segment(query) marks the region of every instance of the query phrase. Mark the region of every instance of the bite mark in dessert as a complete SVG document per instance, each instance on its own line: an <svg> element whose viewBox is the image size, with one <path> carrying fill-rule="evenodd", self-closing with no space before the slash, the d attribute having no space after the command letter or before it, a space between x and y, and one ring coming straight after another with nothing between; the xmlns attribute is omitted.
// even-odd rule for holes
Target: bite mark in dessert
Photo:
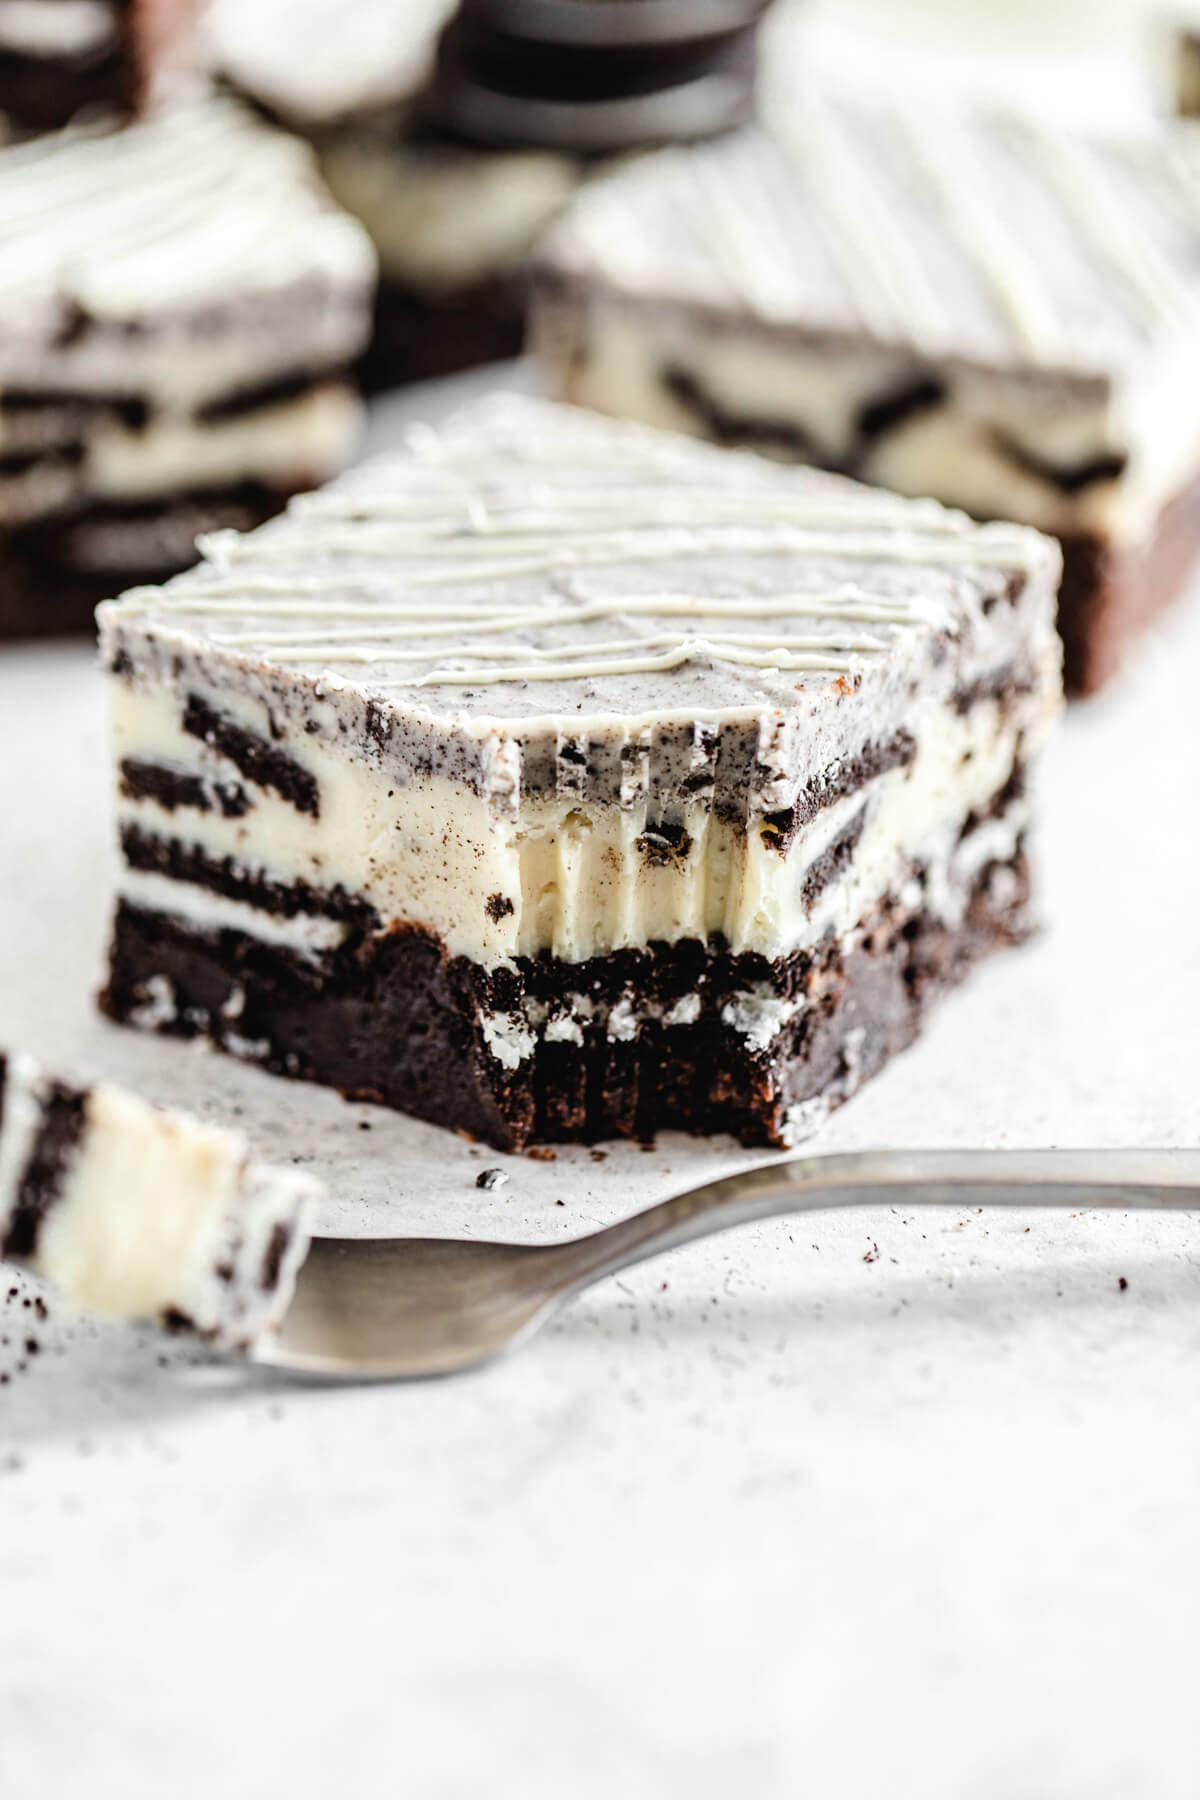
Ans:
<svg viewBox="0 0 1200 1800"><path fill-rule="evenodd" d="M282 1318L308 1245L308 1221L319 1191L316 1182L300 1173L255 1162L241 1136L159 1108L107 1083L80 1087L47 1075L26 1055L0 1052L0 1256L48 1278L75 1306L98 1314L148 1320L228 1346L248 1346Z"/></svg>
<svg viewBox="0 0 1200 1800"><path fill-rule="evenodd" d="M984 952L1027 931L1026 770L1058 708L1060 647L1051 622L1060 559L1053 543L1019 526L976 527L961 514L559 406L501 398L304 499L259 532L208 539L204 564L164 588L138 590L101 609L117 765L161 772L117 783L123 866L105 1007L116 1018L209 1040L278 1072L314 1078L512 1147L544 1139L728 1128L749 1142L790 1142L912 1038L930 1000ZM305 806L247 740L305 774ZM230 782L246 796L243 811L211 804ZM236 730L189 730L211 714Z"/></svg>

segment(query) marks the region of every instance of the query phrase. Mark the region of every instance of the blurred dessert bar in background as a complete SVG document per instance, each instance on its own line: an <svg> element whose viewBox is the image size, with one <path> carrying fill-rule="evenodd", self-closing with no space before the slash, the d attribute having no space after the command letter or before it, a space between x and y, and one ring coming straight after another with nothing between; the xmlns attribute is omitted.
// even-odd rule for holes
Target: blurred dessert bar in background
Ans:
<svg viewBox="0 0 1200 1800"><path fill-rule="evenodd" d="M754 28L766 0L707 0L699 8L671 0L564 0L468 4L456 13L452 0L411 0L401 9L365 0L215 0L205 19L206 58L226 84L314 143L326 181L338 201L363 221L379 250L380 277L374 335L362 372L368 388L379 388L517 354L524 337L525 268L536 243L585 178L620 150L717 131L747 116L753 94Z"/></svg>
<svg viewBox="0 0 1200 1800"><path fill-rule="evenodd" d="M242 1135L160 1108L109 1084L81 1086L49 1076L26 1055L0 1052L0 1256L49 1279L72 1305L99 1314L150 1321L230 1347L250 1344L281 1319L308 1246L308 1222L319 1193L316 1181L292 1168L276 1168L253 1161Z"/></svg>
<svg viewBox="0 0 1200 1800"><path fill-rule="evenodd" d="M75 127L0 150L0 638L83 629L96 602L136 580L160 579L194 561L196 532L224 525L252 526L275 511L292 491L317 485L343 466L356 441L362 409L348 372L367 340L374 283L374 252L361 225L334 207L316 176L309 150L226 99L201 96L116 133Z"/></svg>
<svg viewBox="0 0 1200 1800"><path fill-rule="evenodd" d="M105 1008L114 1019L209 1042L278 1073L318 1080L511 1148L539 1140L728 1130L749 1144L795 1142L914 1037L932 1001L983 955L1028 931L1028 770L1059 707L1061 646L1053 628L1058 546L1020 525L974 525L962 513L572 409L508 397L489 401L291 505L285 516L248 535L218 534L192 572L101 607L102 658L110 675L122 867Z"/></svg>
<svg viewBox="0 0 1200 1800"><path fill-rule="evenodd" d="M189 63L195 0L0 0L0 119L13 135L58 130L82 112L92 117L129 118L157 99Z"/></svg>
<svg viewBox="0 0 1200 1800"><path fill-rule="evenodd" d="M1066 559L1059 614L1069 688L1093 690L1117 668L1128 639L1176 593L1200 543L1200 417L1187 399L1200 376L1200 153L1187 127L1111 140L1062 136L1015 117L799 89L786 107L772 107L771 131L752 129L708 146L661 151L588 186L549 235L536 279L531 336L557 394L591 407L838 470L910 495L932 495L979 518L1015 518L1058 536Z"/></svg>

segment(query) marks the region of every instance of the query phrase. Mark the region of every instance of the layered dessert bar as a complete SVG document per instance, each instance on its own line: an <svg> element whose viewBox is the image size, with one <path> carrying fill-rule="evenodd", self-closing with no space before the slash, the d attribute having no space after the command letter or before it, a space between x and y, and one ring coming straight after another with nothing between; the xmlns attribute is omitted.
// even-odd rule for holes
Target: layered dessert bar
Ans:
<svg viewBox="0 0 1200 1800"><path fill-rule="evenodd" d="M194 0L0 0L0 116L11 134L36 133L60 129L81 113L127 119L161 96L179 76L189 57Z"/></svg>
<svg viewBox="0 0 1200 1800"><path fill-rule="evenodd" d="M335 207L316 178L306 146L257 121L230 101L200 96L119 132L74 128L0 150L0 637L84 628L96 602L135 580L158 580L193 561L196 532L225 525L252 526L279 508L289 493L321 481L343 465L356 439L362 409L348 371L369 333L375 257L362 227Z"/></svg>
<svg viewBox="0 0 1200 1800"><path fill-rule="evenodd" d="M542 258L531 331L557 394L591 407L838 470L910 495L931 495L982 518L1015 518L1059 537L1066 561L1059 613L1069 687L1092 690L1116 668L1126 642L1178 589L1200 539L1200 427L1184 400L1200 368L1200 160L1185 129L1117 141L1066 137L1014 117L950 112L878 98L860 102L803 89L765 130L641 160L583 191L551 234Z"/></svg>
<svg viewBox="0 0 1200 1800"><path fill-rule="evenodd" d="M932 999L983 954L1027 932L1027 770L1058 707L1060 647L1052 622L1060 555L1053 541L843 481L542 402L499 396L341 479L252 534L209 537L200 566L164 587L135 591L101 608L102 656L109 675L122 869L104 1008L116 1020L206 1040L272 1071L324 1082L505 1146L682 1128L778 1145L795 1141L913 1037Z"/></svg>
<svg viewBox="0 0 1200 1800"><path fill-rule="evenodd" d="M306 1174L253 1161L242 1136L151 1105L139 1097L107 1084L77 1086L46 1074L26 1055L0 1053L0 1256L50 1280L74 1306L99 1314L151 1321L225 1345L246 1346L281 1319L308 1246L308 1220L318 1195L318 1185Z"/></svg>

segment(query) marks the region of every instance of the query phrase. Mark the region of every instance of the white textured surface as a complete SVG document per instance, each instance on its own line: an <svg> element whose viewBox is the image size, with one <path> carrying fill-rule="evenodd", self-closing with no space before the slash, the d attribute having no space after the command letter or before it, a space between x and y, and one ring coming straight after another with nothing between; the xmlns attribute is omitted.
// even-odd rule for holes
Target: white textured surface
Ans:
<svg viewBox="0 0 1200 1800"><path fill-rule="evenodd" d="M477 1377L435 1386L336 1392L291 1389L135 1332L50 1320L24 1374L14 1367L31 1314L1 1296L0 1425L0 1792L18 1795L322 1800L330 1792L458 1797L879 1796L1157 1800L1195 1794L1200 1568L1200 1224L1155 1218L880 1214L752 1227L595 1289L520 1356ZM832 1121L816 1145L1199 1142L1200 847L1194 834L1200 605L1177 613L1117 692L1072 714L1045 772L1047 934L1030 950L996 962L944 1009L925 1039ZM262 1154L297 1156L336 1187L328 1229L554 1235L591 1226L744 1157L724 1142L560 1154L552 1164L500 1156L419 1124L102 1023L93 1014L110 875L99 685L77 647L0 656L0 1039L245 1126ZM512 1180L490 1194L473 1187L480 1169L504 1165Z"/></svg>

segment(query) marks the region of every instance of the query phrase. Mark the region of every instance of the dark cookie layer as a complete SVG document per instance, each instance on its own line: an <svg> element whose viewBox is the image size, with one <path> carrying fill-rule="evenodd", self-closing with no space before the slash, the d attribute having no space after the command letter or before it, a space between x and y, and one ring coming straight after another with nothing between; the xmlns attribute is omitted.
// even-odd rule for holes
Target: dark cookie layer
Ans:
<svg viewBox="0 0 1200 1800"><path fill-rule="evenodd" d="M317 818L320 810L319 789L315 778L287 753L212 706L199 695L189 694L182 719L183 730L231 762L248 781L259 788L275 792L299 812Z"/></svg>
<svg viewBox="0 0 1200 1800"><path fill-rule="evenodd" d="M317 888L301 880L283 884L272 881L232 857L214 858L197 846L149 832L129 823L121 827L120 840L123 858L130 868L167 877L255 908L274 917L293 918L299 916L329 919L365 931L378 925L378 916L368 900L347 893L343 887Z"/></svg>
<svg viewBox="0 0 1200 1800"><path fill-rule="evenodd" d="M40 1100L41 1118L24 1168L18 1179L15 1201L0 1248L0 1257L15 1259L29 1258L35 1252L42 1223L59 1196L68 1159L80 1141L85 1127L86 1096L82 1091L57 1082L49 1082ZM4 1099L0 1088L0 1107Z"/></svg>
<svg viewBox="0 0 1200 1800"><path fill-rule="evenodd" d="M239 783L211 781L182 770L133 758L126 758L119 764L119 788L123 797L135 800L148 799L169 812L184 808L207 813L218 809L225 818L242 817L250 810L251 800Z"/></svg>

